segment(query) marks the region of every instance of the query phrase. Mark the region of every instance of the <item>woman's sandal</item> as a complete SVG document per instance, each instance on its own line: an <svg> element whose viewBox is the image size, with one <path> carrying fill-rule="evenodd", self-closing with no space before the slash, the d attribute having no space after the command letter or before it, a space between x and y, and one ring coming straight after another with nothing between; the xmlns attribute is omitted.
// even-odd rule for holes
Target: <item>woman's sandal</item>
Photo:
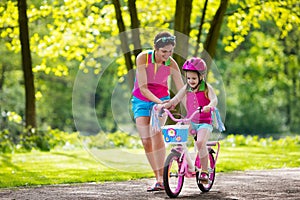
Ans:
<svg viewBox="0 0 300 200"><path fill-rule="evenodd" d="M164 186L163 183L160 183L158 182L154 184L154 185L147 188L147 192L156 191L164 190Z"/></svg>

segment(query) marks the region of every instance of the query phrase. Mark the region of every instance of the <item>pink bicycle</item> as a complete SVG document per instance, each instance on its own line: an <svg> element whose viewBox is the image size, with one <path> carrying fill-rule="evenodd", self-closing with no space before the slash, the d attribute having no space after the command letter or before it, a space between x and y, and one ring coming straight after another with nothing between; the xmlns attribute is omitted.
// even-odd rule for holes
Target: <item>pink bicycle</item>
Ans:
<svg viewBox="0 0 300 200"><path fill-rule="evenodd" d="M164 135L164 139L166 143L174 145L171 150L165 161L163 178L165 190L167 194L170 198L175 198L180 194L184 181L184 177L190 178L192 177L196 177L196 182L199 188L203 192L208 192L212 188L215 178L216 164L220 148L220 143L217 141L210 141L207 143L208 153L209 151L208 168L209 178L208 183L203 184L199 179L199 175L201 172L201 165L200 160L198 152L194 162L192 159L187 146L187 141L189 129L189 125L183 125L187 122L190 122L196 113L201 112L201 107L188 118L178 119L174 117L168 109L161 109L166 112L171 119L176 122L180 122L180 124L172 125L167 125L162 127L162 131ZM216 152L212 147L217 147Z"/></svg>

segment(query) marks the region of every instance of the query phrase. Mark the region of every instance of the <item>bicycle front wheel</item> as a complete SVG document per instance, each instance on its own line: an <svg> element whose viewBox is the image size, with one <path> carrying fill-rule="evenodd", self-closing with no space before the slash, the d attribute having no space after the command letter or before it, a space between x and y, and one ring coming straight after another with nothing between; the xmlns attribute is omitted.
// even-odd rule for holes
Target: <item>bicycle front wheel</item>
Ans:
<svg viewBox="0 0 300 200"><path fill-rule="evenodd" d="M197 184L199 188L202 192L207 192L212 188L215 178L215 160L212 152L209 152L208 159L208 167L209 179L207 184L203 184L199 179L199 172L196 173L196 178Z"/></svg>
<svg viewBox="0 0 300 200"><path fill-rule="evenodd" d="M165 162L164 171L163 177L165 190L167 194L170 198L174 198L178 196L181 191L184 181L184 174L180 174L180 167L182 162L180 160L181 154L177 152L173 152L173 150L168 156Z"/></svg>

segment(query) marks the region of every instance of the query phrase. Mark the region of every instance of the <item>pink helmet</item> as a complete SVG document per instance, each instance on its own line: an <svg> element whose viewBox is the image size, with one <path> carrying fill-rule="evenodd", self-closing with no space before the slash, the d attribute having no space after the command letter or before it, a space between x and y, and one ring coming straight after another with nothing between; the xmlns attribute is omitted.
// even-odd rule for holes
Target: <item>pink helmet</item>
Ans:
<svg viewBox="0 0 300 200"><path fill-rule="evenodd" d="M188 71L196 71L200 73L200 74L204 74L206 72L207 68L205 61L202 59L197 57L193 57L191 58L185 62L182 68L183 70Z"/></svg>

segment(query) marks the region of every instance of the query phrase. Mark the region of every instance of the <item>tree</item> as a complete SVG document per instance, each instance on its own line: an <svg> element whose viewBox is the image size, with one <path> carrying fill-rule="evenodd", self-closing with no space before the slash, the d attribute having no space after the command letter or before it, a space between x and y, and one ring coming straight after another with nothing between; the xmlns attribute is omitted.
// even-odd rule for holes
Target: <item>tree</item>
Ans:
<svg viewBox="0 0 300 200"><path fill-rule="evenodd" d="M201 36L204 22L207 9L208 0L205 0L205 2L202 14L201 19L198 30L197 39L196 47L194 48L196 48L195 51L194 56L197 56L198 54L199 49L199 45L201 41Z"/></svg>
<svg viewBox="0 0 300 200"><path fill-rule="evenodd" d="M138 30L139 26L138 14L136 6L136 0L128 0L129 14L130 12L131 25L132 37L131 35L132 42L134 46L134 52L135 58L136 58L138 54L142 51L141 46L140 35L139 28Z"/></svg>
<svg viewBox="0 0 300 200"><path fill-rule="evenodd" d="M211 22L210 28L204 44L205 53L202 53L202 57L205 59L209 69L211 62L211 58L214 58L216 50L218 39L219 41L219 37L222 23L223 23L223 20L227 7L229 1L227 0L222 0L220 3L219 7L212 21ZM210 57L209 59L208 56Z"/></svg>
<svg viewBox="0 0 300 200"><path fill-rule="evenodd" d="M22 67L24 75L25 89L26 104L25 107L25 126L31 129L32 127L32 129L36 128L36 118L35 97L34 76L32 70L32 63L30 51L29 36L28 26L27 7L26 0L18 0L19 21L21 49L22 55Z"/></svg>
<svg viewBox="0 0 300 200"><path fill-rule="evenodd" d="M190 22L192 6L192 0L184 0L186 1L177 0L176 3L175 15L174 22L174 27L176 39L176 46L175 50L176 54L172 57L177 61L179 65L182 65L186 59L188 55L189 41L189 37L191 27L190 26Z"/></svg>
<svg viewBox="0 0 300 200"><path fill-rule="evenodd" d="M124 56L127 69L128 72L132 71L133 67L133 63L131 57L131 53L129 48L128 37L127 35L125 26L123 21L121 8L119 0L113 0L114 7L115 9L117 22L120 34L119 35L121 42L121 46ZM128 80L131 87L133 87L133 77L131 72ZM135 17L133 14L132 17Z"/></svg>

